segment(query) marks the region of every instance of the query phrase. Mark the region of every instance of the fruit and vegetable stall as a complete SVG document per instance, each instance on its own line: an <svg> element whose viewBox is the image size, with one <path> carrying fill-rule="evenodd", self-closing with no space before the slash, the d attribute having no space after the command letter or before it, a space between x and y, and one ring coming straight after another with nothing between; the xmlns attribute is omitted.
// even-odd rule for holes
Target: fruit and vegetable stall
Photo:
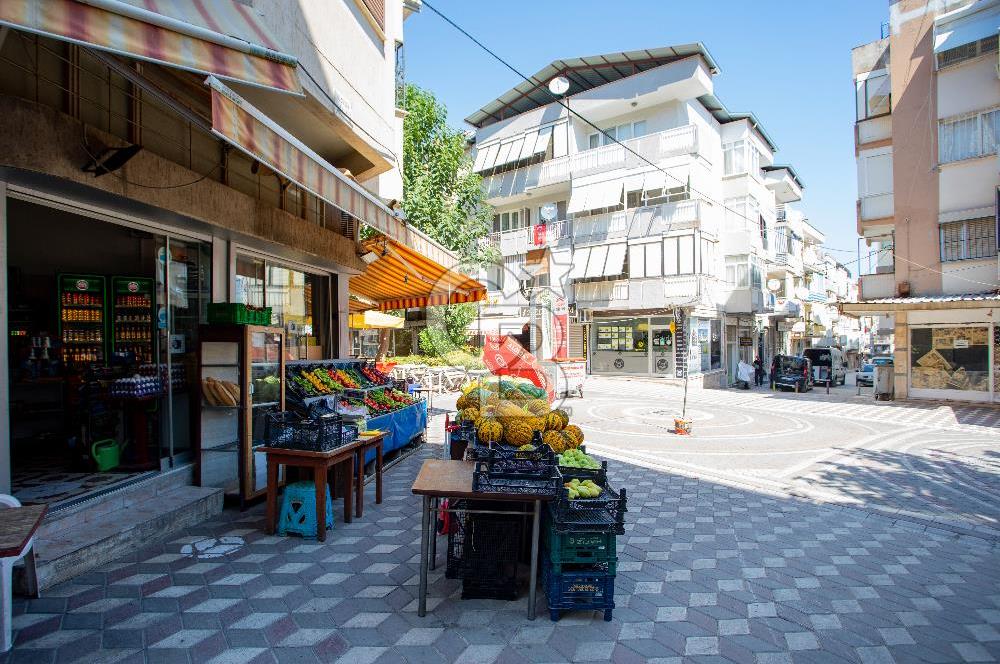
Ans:
<svg viewBox="0 0 1000 664"><path fill-rule="evenodd" d="M390 435L385 442L384 453L403 447L424 433L427 419L427 403L396 388L391 378L377 370L373 364L354 360L286 361L287 399L290 405L307 412L316 403L331 404L338 412L362 419L366 428L387 431ZM369 462L375 453L371 450L365 460Z"/></svg>
<svg viewBox="0 0 1000 664"><path fill-rule="evenodd" d="M612 488L607 475L607 462L599 462L585 452L583 430L571 423L569 411L551 407L544 390L522 380L489 377L466 385L458 402L457 426L450 433L451 441L467 444L466 457L474 462L473 491L483 496L483 502L468 509L489 505L489 494L551 495L545 508L541 534L542 577L552 621L568 610L602 610L605 620L611 620L614 603L614 584L617 566L616 536L623 534L627 491ZM524 558L523 520L492 514L460 513L448 533L448 567L445 575L463 580L463 598L516 599L518 560Z"/></svg>

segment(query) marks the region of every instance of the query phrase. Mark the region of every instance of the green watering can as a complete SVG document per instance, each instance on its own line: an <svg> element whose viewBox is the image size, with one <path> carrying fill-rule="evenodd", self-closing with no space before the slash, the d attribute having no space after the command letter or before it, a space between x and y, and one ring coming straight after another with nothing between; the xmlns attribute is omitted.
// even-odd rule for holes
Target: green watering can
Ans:
<svg viewBox="0 0 1000 664"><path fill-rule="evenodd" d="M95 442L92 446L91 450L92 456L97 466L98 471L103 472L115 469L119 465L121 453L125 446L119 444L115 439L104 439Z"/></svg>

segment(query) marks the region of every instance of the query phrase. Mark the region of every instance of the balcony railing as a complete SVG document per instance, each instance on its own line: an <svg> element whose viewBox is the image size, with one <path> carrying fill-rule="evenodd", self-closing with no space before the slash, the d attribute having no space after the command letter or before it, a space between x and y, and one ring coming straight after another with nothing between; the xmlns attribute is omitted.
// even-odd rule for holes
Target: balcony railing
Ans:
<svg viewBox="0 0 1000 664"><path fill-rule="evenodd" d="M892 192L888 193L864 197L859 200L859 209L860 219L863 221L892 217L894 213L894 196Z"/></svg>
<svg viewBox="0 0 1000 664"><path fill-rule="evenodd" d="M575 218L573 224L573 242L597 242L614 239L647 237L674 230L680 230L698 227L703 220L706 202L697 198L652 206Z"/></svg>
<svg viewBox="0 0 1000 664"><path fill-rule="evenodd" d="M623 280L581 283L575 284L575 300L578 306L591 307L625 306L636 309L666 307L699 302L709 302L714 301L717 282L716 278L703 274L684 274L669 276Z"/></svg>
<svg viewBox="0 0 1000 664"><path fill-rule="evenodd" d="M484 177L482 186L487 199L499 199L520 195L537 188L569 182L571 168L573 177L580 177L596 173L624 168L639 168L648 166L647 160L655 163L670 157L698 153L699 147L697 125L686 125L681 127L624 141L624 145L613 144L579 152L567 157L561 157L498 174Z"/></svg>
<svg viewBox="0 0 1000 664"><path fill-rule="evenodd" d="M631 139L624 141L624 146L616 143L580 152L573 155L572 171L574 176L582 176L622 168L635 168L647 165L645 160L656 162L665 158L698 152L699 145L697 125L686 125L681 127ZM646 159L640 158L635 153Z"/></svg>
<svg viewBox="0 0 1000 664"><path fill-rule="evenodd" d="M482 187L487 199L498 199L520 195L532 190L569 181L570 161L568 157L562 157L483 178Z"/></svg>
<svg viewBox="0 0 1000 664"><path fill-rule="evenodd" d="M881 298L893 297L895 294L895 274L891 272L873 274L861 275L859 279L859 297L863 301Z"/></svg>
<svg viewBox="0 0 1000 664"><path fill-rule="evenodd" d="M629 298L629 282L624 280L617 281L605 281L575 284L575 298L578 305L595 306L606 306L614 302L626 302Z"/></svg>
<svg viewBox="0 0 1000 664"><path fill-rule="evenodd" d="M498 248L503 255L511 255L526 252L531 249L556 246L563 242L568 240L571 236L573 222L569 220L561 220L544 224L500 232L493 232L480 240L480 246L489 246Z"/></svg>

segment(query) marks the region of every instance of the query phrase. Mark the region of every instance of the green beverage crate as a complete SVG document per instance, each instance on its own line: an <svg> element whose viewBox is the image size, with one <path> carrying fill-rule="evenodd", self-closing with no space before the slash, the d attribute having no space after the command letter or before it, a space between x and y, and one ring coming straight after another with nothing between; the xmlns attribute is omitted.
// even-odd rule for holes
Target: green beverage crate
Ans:
<svg viewBox="0 0 1000 664"><path fill-rule="evenodd" d="M209 303L208 308L208 323L214 324L259 325L271 325L271 308L267 307L259 309L249 307L242 303Z"/></svg>
<svg viewBox="0 0 1000 664"><path fill-rule="evenodd" d="M567 564L583 564L606 563L617 564L616 534L608 532L585 532L557 533L550 527L545 527L542 532L543 543L548 553L548 558L552 563Z"/></svg>

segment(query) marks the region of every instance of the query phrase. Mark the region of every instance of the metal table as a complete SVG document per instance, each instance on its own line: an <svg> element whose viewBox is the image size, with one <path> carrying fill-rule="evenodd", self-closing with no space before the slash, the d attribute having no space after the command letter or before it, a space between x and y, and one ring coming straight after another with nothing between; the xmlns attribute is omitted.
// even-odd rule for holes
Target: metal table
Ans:
<svg viewBox="0 0 1000 664"><path fill-rule="evenodd" d="M532 528L528 607L527 616L529 620L535 620L536 589L538 568L541 503L552 500L551 496L515 494L487 493L473 492L472 487L474 461L425 460L411 488L413 494L422 496L421 526L420 570L418 602L418 617L426 616L427 575L431 560L430 550L436 541L432 525L436 520L433 514L448 511L460 511L468 513L524 513L511 510L507 512L493 510L444 510L439 507L440 498L465 499L532 503Z"/></svg>

